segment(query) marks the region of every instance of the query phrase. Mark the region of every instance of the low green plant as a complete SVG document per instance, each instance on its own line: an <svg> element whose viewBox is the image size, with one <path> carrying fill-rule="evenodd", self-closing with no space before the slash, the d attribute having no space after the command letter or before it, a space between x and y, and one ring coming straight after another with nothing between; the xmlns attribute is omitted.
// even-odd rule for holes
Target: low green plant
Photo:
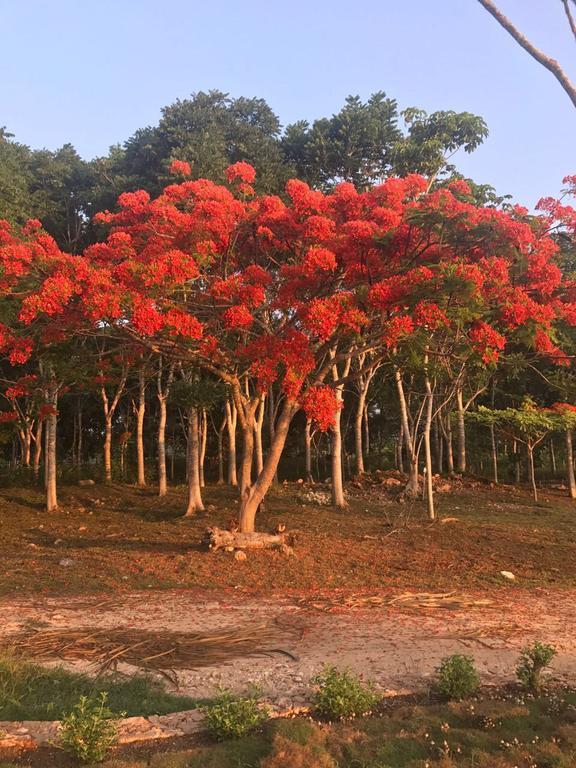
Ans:
<svg viewBox="0 0 576 768"><path fill-rule="evenodd" d="M321 674L316 677L313 681L317 688L313 698L313 704L317 712L323 717L329 720L337 720L348 719L370 713L379 700L372 684L364 682L348 670L339 670L331 665L327 665Z"/></svg>
<svg viewBox="0 0 576 768"><path fill-rule="evenodd" d="M63 750L72 754L80 761L84 763L100 762L104 759L110 747L117 742L117 728L113 719L114 715L107 705L107 694L103 691L99 696L95 697L82 696L70 712L61 721L58 744Z"/></svg>
<svg viewBox="0 0 576 768"><path fill-rule="evenodd" d="M204 716L204 723L210 736L217 741L240 738L255 730L269 718L269 712L267 708L261 706L258 700L258 691L254 689L246 696L235 696L229 690L224 690L213 700L200 708Z"/></svg>
<svg viewBox="0 0 576 768"><path fill-rule="evenodd" d="M469 698L477 691L480 682L472 657L460 654L453 654L442 659L440 665L436 668L437 678L433 687L435 691L449 699L458 700Z"/></svg>
<svg viewBox="0 0 576 768"><path fill-rule="evenodd" d="M521 653L516 670L516 674L519 681L523 687L535 694L539 694L542 686L542 673L550 664L557 652L553 646L537 641L531 645L524 648Z"/></svg>
<svg viewBox="0 0 576 768"><path fill-rule="evenodd" d="M129 716L164 714L194 708L198 701L189 697L177 696L166 691L163 683L148 676L125 677L117 674L105 675L95 678L69 671L61 667L45 667L26 661L20 654L4 651L0 655L0 720L61 720L69 711L71 702L77 701L82 696L95 697L104 690L108 695L107 703L111 711L117 714L124 712Z"/></svg>

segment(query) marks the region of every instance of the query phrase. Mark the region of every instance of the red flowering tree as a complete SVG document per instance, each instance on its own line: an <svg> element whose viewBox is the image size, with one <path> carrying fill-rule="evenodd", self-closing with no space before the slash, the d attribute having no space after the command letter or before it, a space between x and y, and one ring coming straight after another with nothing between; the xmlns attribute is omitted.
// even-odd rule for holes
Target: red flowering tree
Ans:
<svg viewBox="0 0 576 768"><path fill-rule="evenodd" d="M171 363L190 363L220 378L227 386L238 415L244 445L239 479L241 531L253 531L256 513L274 477L293 415L301 408L323 428L332 428L336 467L343 383L386 361L395 371L406 445L411 461L413 478L417 477L419 444L424 443L430 483L430 427L435 410L438 381L451 380L451 395L472 363L480 368L494 365L505 348L527 344L557 362L566 361L553 335L558 320L571 321L560 270L553 262L558 248L545 222L529 219L522 208L507 212L477 205L463 181L431 192L424 177L393 178L362 194L345 182L326 195L295 179L287 183L286 198L253 194L254 169L240 162L227 170L227 187L203 179L172 184L155 200L142 191L120 195L118 211L98 217L111 227L107 239L88 248L83 255L54 265L36 291L26 298L22 323L46 313L44 302L54 296L55 314L139 343ZM253 483L252 464L257 417L264 395L274 384L282 392L273 439L261 470ZM415 420L407 412L403 378L412 371L422 383ZM188 171L180 164L173 169L180 176Z"/></svg>

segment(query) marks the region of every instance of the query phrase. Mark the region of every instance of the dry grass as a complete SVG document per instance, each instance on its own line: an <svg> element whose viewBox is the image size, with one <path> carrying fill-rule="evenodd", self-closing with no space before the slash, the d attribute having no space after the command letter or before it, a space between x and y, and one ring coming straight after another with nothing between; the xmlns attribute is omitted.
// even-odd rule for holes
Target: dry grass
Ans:
<svg viewBox="0 0 576 768"><path fill-rule="evenodd" d="M279 646L286 639L288 631L280 628L275 624L255 624L247 627L233 627L208 634L142 630L129 628L96 629L86 628L55 630L41 630L29 629L17 635L6 637L5 648L34 661L60 660L89 662L98 674L114 671L119 663L125 663L145 671L160 672L172 678L168 672L179 669L191 669L224 663L241 656L280 653L293 656Z"/></svg>

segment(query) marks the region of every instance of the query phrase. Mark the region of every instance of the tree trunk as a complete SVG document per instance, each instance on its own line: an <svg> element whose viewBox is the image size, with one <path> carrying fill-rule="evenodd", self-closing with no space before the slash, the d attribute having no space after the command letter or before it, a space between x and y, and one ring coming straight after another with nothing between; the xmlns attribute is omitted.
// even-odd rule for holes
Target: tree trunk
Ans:
<svg viewBox="0 0 576 768"><path fill-rule="evenodd" d="M223 444L223 434L227 424L226 415L224 417L219 428L217 432L218 460L218 485L224 484L224 467Z"/></svg>
<svg viewBox="0 0 576 768"><path fill-rule="evenodd" d="M566 461L566 466L567 482L569 490L569 494L571 498L576 498L576 483L574 471L573 446L572 433L571 428L565 431Z"/></svg>
<svg viewBox="0 0 576 768"><path fill-rule="evenodd" d="M335 386L335 396L338 407L334 419L334 423L331 430L332 443L331 448L331 470L332 484L331 488L333 505L339 508L345 508L347 504L344 493L342 454L342 435L341 424L342 408L344 399L343 394L343 384L339 384ZM335 382L340 378L337 365L334 365L332 369L333 378ZM345 364L343 378L347 376L349 372L352 360L348 359Z"/></svg>
<svg viewBox="0 0 576 768"><path fill-rule="evenodd" d="M198 411L196 407L191 407L188 412L187 459L188 493L188 503L185 515L187 517L193 516L196 512L204 510L201 494L199 465L200 467L200 460L199 426Z"/></svg>
<svg viewBox="0 0 576 768"><path fill-rule="evenodd" d="M554 442L553 438L551 438L550 443L550 451L551 465L552 471L554 478L556 475L557 469L555 453Z"/></svg>
<svg viewBox="0 0 576 768"><path fill-rule="evenodd" d="M418 496L419 492L418 463L418 455L416 445L411 435L408 417L408 411L401 374L399 369L395 369L395 378L399 400L402 429L402 433L404 438L407 456L409 463L409 476L405 491L408 496L414 498Z"/></svg>
<svg viewBox="0 0 576 768"><path fill-rule="evenodd" d="M513 451L515 466L515 480L516 484L520 484L521 480L521 467L520 454L518 450L517 440L513 440Z"/></svg>
<svg viewBox="0 0 576 768"><path fill-rule="evenodd" d="M112 481L112 466L111 455L112 433L112 426L111 417L107 416L105 420L105 430L104 453L105 482L109 485Z"/></svg>
<svg viewBox="0 0 576 768"><path fill-rule="evenodd" d="M207 439L208 426L206 409L202 409L200 421L200 441L199 464L199 479L201 488L205 488L205 473L204 473Z"/></svg>
<svg viewBox="0 0 576 768"><path fill-rule="evenodd" d="M146 404L146 385L144 368L142 365L139 370L138 383L139 383L138 396L138 403L136 411L136 440L137 462L137 486L142 487L146 486L145 462L144 449L144 424Z"/></svg>
<svg viewBox="0 0 576 768"><path fill-rule="evenodd" d="M158 460L158 495L162 497L167 494L167 480L166 457L166 450L165 439L167 416L167 410L166 399L159 395L159 417L157 438Z"/></svg>
<svg viewBox="0 0 576 768"><path fill-rule="evenodd" d="M362 379L360 384L361 388L359 392L357 405L355 414L354 427L355 451L355 470L357 475L361 475L365 473L365 469L363 453L363 424L366 400L368 389L368 383Z"/></svg>
<svg viewBox="0 0 576 768"><path fill-rule="evenodd" d="M311 420L306 418L305 431L305 481L308 483L313 483L312 462L312 449L311 426Z"/></svg>
<svg viewBox="0 0 576 768"><path fill-rule="evenodd" d="M456 393L457 409L457 470L460 475L466 472L466 444L465 423L465 419L462 390L459 388Z"/></svg>
<svg viewBox="0 0 576 768"><path fill-rule="evenodd" d="M236 438L237 416L236 406L233 401L226 401L226 421L228 436L228 484L234 486L238 485L237 475Z"/></svg>
<svg viewBox="0 0 576 768"><path fill-rule="evenodd" d="M244 533L255 531L255 521L257 510L274 480L278 465L286 440L292 418L297 409L296 405L293 400L285 399L280 416L276 424L274 438L271 444L270 449L265 459L263 470L249 490L249 493L244 495L241 500L240 511L240 530Z"/></svg>
<svg viewBox="0 0 576 768"><path fill-rule="evenodd" d="M52 385L49 389L48 394L48 403L54 411L46 416L46 426L45 424L46 438L45 474L46 482L46 508L48 513L53 512L58 510L57 488L57 412L58 390L56 385Z"/></svg>
<svg viewBox="0 0 576 768"><path fill-rule="evenodd" d="M496 439L494 425L490 424L491 442L492 461L493 469L493 479L494 483L499 484L498 467L498 460Z"/></svg>
<svg viewBox="0 0 576 768"><path fill-rule="evenodd" d="M164 384L162 379L163 369L162 359L160 357L157 379L157 394L159 405L159 417L157 439L158 461L158 494L161 498L167 494L166 446L167 401L170 391L174 370L174 362L170 365L167 378Z"/></svg>
<svg viewBox="0 0 576 768"><path fill-rule="evenodd" d="M433 413L433 395L430 381L427 373L425 379L426 401L426 412L424 428L424 441L426 474L426 497L428 516L431 520L435 520L435 514L433 488L433 474L431 444L431 429ZM427 366L428 360L427 355L425 358L425 365Z"/></svg>
<svg viewBox="0 0 576 768"><path fill-rule="evenodd" d="M365 404L363 416L364 428L364 449L365 455L369 457L371 448L370 433L369 417L368 410L368 406Z"/></svg>
<svg viewBox="0 0 576 768"><path fill-rule="evenodd" d="M447 464L449 475L453 477L455 468L454 463L453 442L451 420L451 415L449 412L446 419L446 450Z"/></svg>
<svg viewBox="0 0 576 768"><path fill-rule="evenodd" d="M533 492L534 500L536 503L538 500L538 496L535 476L534 459L534 455L533 447L527 444L529 476Z"/></svg>
<svg viewBox="0 0 576 768"><path fill-rule="evenodd" d="M42 452L42 442L44 423L42 419L38 418L36 428L34 449L32 462L33 464L33 471L36 481L39 477L40 463Z"/></svg>
<svg viewBox="0 0 576 768"><path fill-rule="evenodd" d="M255 442L255 459L256 475L259 475L263 468L263 453L262 434L265 412L265 395L263 395L257 410L257 415L255 421L255 432L254 436Z"/></svg>
<svg viewBox="0 0 576 768"><path fill-rule="evenodd" d="M76 460L76 466L78 469L82 466L83 460L83 411L80 403L77 412L78 432L77 437Z"/></svg>

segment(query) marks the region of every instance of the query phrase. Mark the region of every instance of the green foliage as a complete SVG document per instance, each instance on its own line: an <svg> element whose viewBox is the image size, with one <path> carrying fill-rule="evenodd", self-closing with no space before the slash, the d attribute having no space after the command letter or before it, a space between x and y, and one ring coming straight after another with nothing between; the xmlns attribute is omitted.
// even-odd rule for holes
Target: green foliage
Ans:
<svg viewBox="0 0 576 768"><path fill-rule="evenodd" d="M69 714L62 719L59 737L59 745L66 751L72 754L80 761L86 763L99 762L103 760L109 748L117 742L117 731L116 726L112 719L114 715L107 706L107 694L103 691L98 697L91 697L82 696Z"/></svg>
<svg viewBox="0 0 576 768"><path fill-rule="evenodd" d="M475 668L473 659L467 655L455 654L444 658L436 669L437 677L434 687L437 692L449 699L460 700L471 697L479 688L479 678Z"/></svg>
<svg viewBox="0 0 576 768"><path fill-rule="evenodd" d="M394 149L394 172L401 176L414 172L432 176L443 170L453 170L453 166L448 164L448 159L461 148L468 153L474 151L488 135L488 129L484 120L480 117L467 112L459 113L452 111L438 111L429 115L423 110L415 108L403 110L402 115L408 128L408 134Z"/></svg>
<svg viewBox="0 0 576 768"><path fill-rule="evenodd" d="M313 698L313 705L320 715L329 720L341 720L368 714L378 702L379 698L371 682L367 684L347 670L340 671L334 666L326 665L322 673L315 678L314 682L318 687Z"/></svg>
<svg viewBox="0 0 576 768"><path fill-rule="evenodd" d="M254 690L247 696L235 696L227 690L223 690L216 699L200 708L205 718L205 725L209 734L217 741L240 738L250 733L267 721L270 712L264 707L260 706L257 695L258 691Z"/></svg>
<svg viewBox="0 0 576 768"><path fill-rule="evenodd" d="M468 420L488 426L492 425L502 434L512 437L530 446L534 446L541 442L550 432L560 429L564 429L562 416L539 408L527 397L519 408L491 409L481 405L476 412L470 412L465 415Z"/></svg>
<svg viewBox="0 0 576 768"><path fill-rule="evenodd" d="M175 696L167 693L158 681L142 676L127 678L105 676L95 679L59 668L45 668L29 663L14 655L5 653L0 658L0 720L46 720L61 719L69 710L70 701L76 701L80 696L95 697L106 691L109 709L117 714L125 711L128 716L162 714L192 708L197 703L193 699L183 696Z"/></svg>
<svg viewBox="0 0 576 768"><path fill-rule="evenodd" d="M542 683L542 673L550 664L557 652L553 646L537 641L533 644L526 647L522 650L518 664L516 668L516 674L522 686L531 692L537 694L540 692Z"/></svg>

